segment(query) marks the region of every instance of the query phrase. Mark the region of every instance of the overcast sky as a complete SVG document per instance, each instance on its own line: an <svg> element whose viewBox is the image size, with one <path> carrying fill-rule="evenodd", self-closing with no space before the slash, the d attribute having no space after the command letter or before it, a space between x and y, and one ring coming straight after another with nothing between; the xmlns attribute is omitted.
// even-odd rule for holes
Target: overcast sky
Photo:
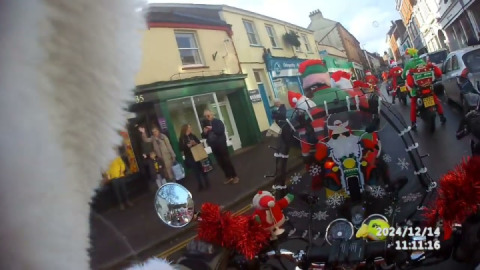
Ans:
<svg viewBox="0 0 480 270"><path fill-rule="evenodd" d="M331 19L342 23L359 41L362 47L371 52L377 52L382 55L386 48L386 34L388 31L392 20L400 19L400 15L395 8L395 0L363 0L359 1L345 0L223 0L169 0L147 0L152 3L185 3L208 4L225 4L262 14L292 23L303 27L307 27L310 21L309 14L312 10L320 9L325 18Z"/></svg>

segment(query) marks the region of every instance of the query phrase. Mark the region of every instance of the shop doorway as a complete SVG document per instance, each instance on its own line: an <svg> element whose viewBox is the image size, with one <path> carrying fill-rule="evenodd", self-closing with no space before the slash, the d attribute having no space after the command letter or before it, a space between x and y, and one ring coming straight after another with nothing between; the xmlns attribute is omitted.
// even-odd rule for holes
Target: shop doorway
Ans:
<svg viewBox="0 0 480 270"><path fill-rule="evenodd" d="M221 115L223 119L222 120L225 126L228 140L230 141L234 150L241 148L241 143L239 135L238 137L238 132L230 105L228 99L224 102L219 102L218 104L218 108L216 104L212 104L212 110L215 114L215 115L219 116ZM220 110L217 109L220 108Z"/></svg>

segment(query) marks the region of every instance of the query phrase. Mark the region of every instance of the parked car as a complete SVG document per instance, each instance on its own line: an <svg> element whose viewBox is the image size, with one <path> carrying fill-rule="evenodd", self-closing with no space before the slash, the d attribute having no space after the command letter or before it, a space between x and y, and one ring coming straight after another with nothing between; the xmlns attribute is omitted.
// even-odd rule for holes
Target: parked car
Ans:
<svg viewBox="0 0 480 270"><path fill-rule="evenodd" d="M448 55L443 67L442 83L444 87L446 96L448 100L456 103L461 106L465 113L474 108L475 108L479 100L480 94L479 88L480 82L480 45L476 45L452 52ZM459 77L465 69L468 69L468 78L474 87L471 87L466 90L462 91L460 84Z"/></svg>
<svg viewBox="0 0 480 270"><path fill-rule="evenodd" d="M420 58L424 60L426 62L431 62L443 70L443 65L447 57L448 53L447 49L442 49L431 53L427 53L420 55ZM435 82L434 83L434 92L438 95L443 95L444 93L444 87L442 83L441 78L437 78Z"/></svg>

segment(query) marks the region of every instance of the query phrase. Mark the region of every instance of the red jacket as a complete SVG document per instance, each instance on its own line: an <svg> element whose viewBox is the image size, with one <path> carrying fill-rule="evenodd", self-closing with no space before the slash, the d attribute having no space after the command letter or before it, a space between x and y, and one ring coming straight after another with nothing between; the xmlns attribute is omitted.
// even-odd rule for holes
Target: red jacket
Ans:
<svg viewBox="0 0 480 270"><path fill-rule="evenodd" d="M400 67L395 67L389 70L388 78L392 78L392 85L393 89L396 89L397 87L397 78L401 77L402 73L403 73L403 69Z"/></svg>
<svg viewBox="0 0 480 270"><path fill-rule="evenodd" d="M365 80L367 83L374 84L374 85L378 84L378 78L376 76L372 75L367 75L365 78Z"/></svg>

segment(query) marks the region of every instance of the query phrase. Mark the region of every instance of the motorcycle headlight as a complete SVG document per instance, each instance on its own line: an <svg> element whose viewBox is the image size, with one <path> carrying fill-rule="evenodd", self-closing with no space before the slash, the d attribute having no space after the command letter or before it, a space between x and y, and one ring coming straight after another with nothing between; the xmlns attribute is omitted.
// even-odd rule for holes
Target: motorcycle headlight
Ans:
<svg viewBox="0 0 480 270"><path fill-rule="evenodd" d="M348 158L343 161L344 168L345 167L347 169L351 169L355 167L356 163L356 161L352 158Z"/></svg>

